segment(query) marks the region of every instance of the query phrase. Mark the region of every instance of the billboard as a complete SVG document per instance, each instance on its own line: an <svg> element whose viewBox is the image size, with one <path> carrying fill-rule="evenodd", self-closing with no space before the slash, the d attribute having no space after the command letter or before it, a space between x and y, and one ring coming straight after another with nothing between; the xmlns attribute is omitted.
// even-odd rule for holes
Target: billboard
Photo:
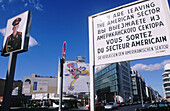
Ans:
<svg viewBox="0 0 170 111"><path fill-rule="evenodd" d="M32 19L32 13L29 11L27 11L23 13L12 18L8 20L6 28L6 32L4 38L2 51L1 55L4 56L8 56L10 52L18 52L16 53L27 51L28 49L29 40L31 23Z"/></svg>
<svg viewBox="0 0 170 111"><path fill-rule="evenodd" d="M97 65L132 60L148 58L161 56L170 55L170 20L169 22L170 17L169 8L167 0L141 0L136 2L123 6L106 11L89 17L89 29L90 51L92 54L94 51L94 64ZM93 57L93 54L89 56Z"/></svg>
<svg viewBox="0 0 170 111"><path fill-rule="evenodd" d="M41 81L33 80L36 82L33 82L33 92L48 92L48 81Z"/></svg>
<svg viewBox="0 0 170 111"><path fill-rule="evenodd" d="M90 77L89 69L89 65L83 62L70 61L66 61L64 64L63 79L63 92L69 92L73 93L84 92L89 92L89 82L90 80L89 75Z"/></svg>

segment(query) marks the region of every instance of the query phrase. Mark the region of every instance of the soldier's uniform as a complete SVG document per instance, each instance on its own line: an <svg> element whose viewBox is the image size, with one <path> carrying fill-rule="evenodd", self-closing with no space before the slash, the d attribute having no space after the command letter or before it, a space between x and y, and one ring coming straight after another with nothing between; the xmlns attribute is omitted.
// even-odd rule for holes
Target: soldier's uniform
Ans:
<svg viewBox="0 0 170 111"><path fill-rule="evenodd" d="M21 49L22 33L23 32L17 32L15 36L14 37L12 33L11 35L7 37L6 43L6 47L5 45L6 48L5 50L7 51L5 52L9 52L19 49Z"/></svg>
<svg viewBox="0 0 170 111"><path fill-rule="evenodd" d="M6 53L16 50L21 49L22 37L22 32L17 32L15 36L14 37L12 33L11 35L7 37L5 46L4 51L4 53ZM18 25L21 20L21 18L18 18L14 20L12 24L13 26Z"/></svg>

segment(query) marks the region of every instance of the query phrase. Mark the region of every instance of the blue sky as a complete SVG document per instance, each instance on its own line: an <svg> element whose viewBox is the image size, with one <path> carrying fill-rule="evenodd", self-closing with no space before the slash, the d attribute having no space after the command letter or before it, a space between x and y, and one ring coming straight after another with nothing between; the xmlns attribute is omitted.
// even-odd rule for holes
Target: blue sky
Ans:
<svg viewBox="0 0 170 111"><path fill-rule="evenodd" d="M28 77L34 73L43 76L56 76L58 68L58 60L62 55L62 46L64 41L67 41L66 60L75 60L77 56L82 56L86 58L85 60L88 64L89 60L89 50L88 27L88 16L113 8L132 2L137 0L59 0L0 0L0 45L2 48L3 41L7 20L25 11L30 10L33 14L31 30L30 46L28 52L18 54L17 59L15 74L15 80L23 80L23 77ZM161 95L163 95L162 84L162 78L161 76L163 72L163 68L166 63L170 63L170 55L165 57L160 57L149 59L131 61L131 66L139 72L143 77L148 85L150 85L155 89L159 91ZM8 57L0 56L0 78L5 78L8 64Z"/></svg>

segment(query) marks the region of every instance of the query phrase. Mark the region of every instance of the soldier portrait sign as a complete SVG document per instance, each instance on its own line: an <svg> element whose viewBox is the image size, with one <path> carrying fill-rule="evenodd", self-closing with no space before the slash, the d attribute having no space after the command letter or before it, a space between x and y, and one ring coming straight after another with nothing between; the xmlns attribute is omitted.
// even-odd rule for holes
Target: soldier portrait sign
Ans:
<svg viewBox="0 0 170 111"><path fill-rule="evenodd" d="M97 65L117 62L140 59L169 55L170 55L170 20L169 22L170 17L169 8L167 0L139 0L139 1L123 6L106 11L89 17L89 38L93 47L94 48L90 51L94 53L94 64Z"/></svg>
<svg viewBox="0 0 170 111"><path fill-rule="evenodd" d="M31 23L32 13L29 11L27 11L23 13L12 18L8 20L7 24L6 31L4 38L3 45L3 49L1 55L4 56L8 56L10 52L16 52L18 53L23 52L28 50L29 36Z"/></svg>

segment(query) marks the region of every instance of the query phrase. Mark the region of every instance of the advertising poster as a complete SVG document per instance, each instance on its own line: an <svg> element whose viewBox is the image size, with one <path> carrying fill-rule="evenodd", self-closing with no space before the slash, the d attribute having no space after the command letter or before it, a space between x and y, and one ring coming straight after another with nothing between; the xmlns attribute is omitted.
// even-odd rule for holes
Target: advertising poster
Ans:
<svg viewBox="0 0 170 111"><path fill-rule="evenodd" d="M31 24L32 13L29 11L27 11L23 13L12 18L8 20L7 24L6 31L4 38L3 45L3 49L1 55L4 56L8 56L10 52L19 52L17 53L21 52L29 50L28 49L29 36Z"/></svg>
<svg viewBox="0 0 170 111"><path fill-rule="evenodd" d="M36 82L33 82L33 92L47 92L48 90L48 82L46 81L41 81L33 80Z"/></svg>
<svg viewBox="0 0 170 111"><path fill-rule="evenodd" d="M169 27L170 25L169 8L167 0L143 0L136 2L123 6L103 12L89 17L91 21L88 21L93 25L90 25L90 29L93 29L92 33L90 32L90 38L93 42L94 46L93 51L94 49L95 63L93 64L97 65L117 62L140 59L155 57L161 56L170 55L170 33Z"/></svg>
<svg viewBox="0 0 170 111"><path fill-rule="evenodd" d="M89 92L89 86L90 88L89 83L90 79L89 66L88 64L74 61L66 61L64 64L63 86L63 92L69 92L73 93L84 92Z"/></svg>

